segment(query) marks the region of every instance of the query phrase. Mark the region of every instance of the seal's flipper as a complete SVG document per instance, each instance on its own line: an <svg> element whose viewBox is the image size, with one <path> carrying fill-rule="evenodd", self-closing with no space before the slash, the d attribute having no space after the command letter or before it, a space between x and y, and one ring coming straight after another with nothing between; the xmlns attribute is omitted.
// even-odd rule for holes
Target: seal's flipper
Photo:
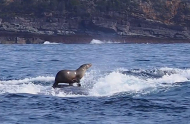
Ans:
<svg viewBox="0 0 190 124"><path fill-rule="evenodd" d="M52 87L55 88L58 86L58 83L56 82L55 81Z"/></svg>
<svg viewBox="0 0 190 124"><path fill-rule="evenodd" d="M76 85L79 87L81 87L81 84L79 83Z"/></svg>

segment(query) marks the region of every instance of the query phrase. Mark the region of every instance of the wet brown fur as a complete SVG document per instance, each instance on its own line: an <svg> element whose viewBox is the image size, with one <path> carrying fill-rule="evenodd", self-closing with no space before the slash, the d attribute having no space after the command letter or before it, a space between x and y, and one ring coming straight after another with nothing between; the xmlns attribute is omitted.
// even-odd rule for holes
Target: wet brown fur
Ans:
<svg viewBox="0 0 190 124"><path fill-rule="evenodd" d="M81 79L84 75L87 69L91 67L93 65L91 64L85 64L81 65L77 70L63 70L59 71L56 75L54 85L53 83L53 88L58 88L61 86L57 84L61 83L68 83L71 87L73 84L74 83L78 83L78 86L81 86L80 81Z"/></svg>

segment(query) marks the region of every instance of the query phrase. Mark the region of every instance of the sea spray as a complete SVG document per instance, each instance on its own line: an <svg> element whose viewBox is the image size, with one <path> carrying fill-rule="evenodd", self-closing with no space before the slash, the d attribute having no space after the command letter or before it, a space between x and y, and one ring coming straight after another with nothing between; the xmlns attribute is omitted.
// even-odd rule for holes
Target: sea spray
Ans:
<svg viewBox="0 0 190 124"><path fill-rule="evenodd" d="M124 92L138 92L147 88L154 87L155 87L155 84L148 84L148 82L147 81L134 76L128 75L123 74L118 72L113 72L102 78L98 79L96 84L95 84L93 88L90 92L90 95L97 96L109 96L113 95L117 93Z"/></svg>
<svg viewBox="0 0 190 124"><path fill-rule="evenodd" d="M117 71L105 72L98 70L92 70L86 73L84 77L83 77L81 81L82 87L83 88L89 93L84 96L109 96L110 96L121 93L130 93L135 94L133 93L143 94L150 93L154 91L158 91L161 89L169 89L169 87L177 86L178 82L188 82L190 77L190 69L162 68L155 70L139 70L137 76L137 71L134 73L123 73L121 70L117 69L115 70ZM61 97L74 97L83 96L85 95L83 94L78 94L71 92L66 91L62 89L54 89L53 90L52 85L54 81L54 77L52 76L38 76L38 77L15 80L0 81L0 94L7 93L19 93L38 94L49 95ZM156 74L160 75L160 73L164 74L160 77L157 76L153 77L145 75L143 74L146 72L156 75ZM130 71L131 70L126 69L122 69L122 70L126 70Z"/></svg>
<svg viewBox="0 0 190 124"><path fill-rule="evenodd" d="M51 88L48 86L46 86L46 84L50 84L54 79L54 77L44 76L37 76L39 77L32 78L28 78L16 80L0 81L0 91L1 95L3 93L21 93L38 94L42 94L40 93L46 94L48 90L47 89Z"/></svg>
<svg viewBox="0 0 190 124"><path fill-rule="evenodd" d="M158 90L170 87L175 86L176 83L180 82L184 82L189 81L189 77L190 71L188 70L184 70L170 69L169 68L168 73L164 74L163 76L159 77L160 75L160 70L161 72L163 68L157 70L159 73L155 73L153 70L154 74L158 74L159 76L151 77L146 75L145 74L143 78L140 72L138 77L138 75L133 75L129 74L131 75L124 74L119 71L114 71L110 73L104 77L102 77L96 80L96 82L91 90L89 91L91 96L109 96L113 95L117 93L125 92L138 93L144 94L149 93L152 91ZM143 72L147 70L145 70L141 70L141 72ZM172 71L174 73L169 73ZM167 72L167 70L165 70L166 72Z"/></svg>
<svg viewBox="0 0 190 124"><path fill-rule="evenodd" d="M52 42L46 41L42 44L50 45L57 44L62 44L60 43Z"/></svg>
<svg viewBox="0 0 190 124"><path fill-rule="evenodd" d="M6 84L4 83L9 84L20 84L25 83L38 81L45 82L53 81L54 79L54 77L46 76L39 76L34 78L30 77L32 78L27 78L16 80L1 81L0 80L0 84Z"/></svg>
<svg viewBox="0 0 190 124"><path fill-rule="evenodd" d="M89 43L92 44L109 44L120 43L118 42L106 41L99 40L95 39L94 39Z"/></svg>

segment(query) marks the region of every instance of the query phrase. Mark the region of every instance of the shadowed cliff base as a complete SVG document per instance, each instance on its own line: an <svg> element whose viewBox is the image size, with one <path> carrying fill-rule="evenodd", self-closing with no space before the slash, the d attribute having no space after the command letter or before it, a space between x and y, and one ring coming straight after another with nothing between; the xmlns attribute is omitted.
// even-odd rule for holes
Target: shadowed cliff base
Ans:
<svg viewBox="0 0 190 124"><path fill-rule="evenodd" d="M150 43L155 44L162 43L166 44L175 43L190 43L190 40L188 39L179 39L163 38L159 38L143 36L110 36L101 36L77 35L69 35L65 36L59 35L55 36L34 34L26 33L4 32L0 32L0 44L42 44L47 41L51 43L55 43L72 44L87 44L92 43L93 39L98 40L104 43L122 43L126 44L137 43Z"/></svg>

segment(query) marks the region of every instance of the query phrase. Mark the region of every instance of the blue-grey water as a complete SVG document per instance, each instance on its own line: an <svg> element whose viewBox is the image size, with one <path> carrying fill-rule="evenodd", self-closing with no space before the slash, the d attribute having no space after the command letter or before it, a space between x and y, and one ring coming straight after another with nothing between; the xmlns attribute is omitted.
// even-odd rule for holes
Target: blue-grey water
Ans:
<svg viewBox="0 0 190 124"><path fill-rule="evenodd" d="M110 44L96 44L52 44L30 45L0 45L0 124L26 124L30 123L41 124L72 124L76 123L101 124L124 124L128 123L135 124L190 124L190 44ZM92 63L92 67L87 71L81 82L82 88L73 88L53 89L54 77L59 70L66 69L74 70L84 63Z"/></svg>

